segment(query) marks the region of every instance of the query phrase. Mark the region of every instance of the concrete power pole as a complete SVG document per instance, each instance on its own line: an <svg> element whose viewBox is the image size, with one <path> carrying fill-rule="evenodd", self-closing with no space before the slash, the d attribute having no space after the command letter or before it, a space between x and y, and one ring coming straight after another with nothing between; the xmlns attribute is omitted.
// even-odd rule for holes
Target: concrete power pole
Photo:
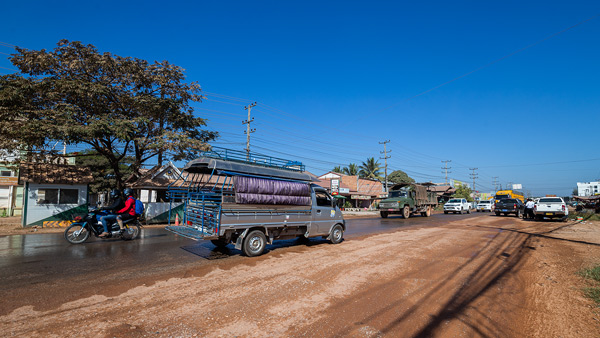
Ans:
<svg viewBox="0 0 600 338"><path fill-rule="evenodd" d="M380 159L384 159L385 161L385 180L384 185L386 194L388 192L387 179L387 167L388 167L387 163L387 159L390 158L391 158L391 156L387 156L388 150L387 152L386 145L386 144L390 142L390 140L387 140L383 142L379 142L379 144L383 144L384 146L384 151L379 153L385 154L383 158L380 157ZM388 151L391 152L392 150Z"/></svg>
<svg viewBox="0 0 600 338"><path fill-rule="evenodd" d="M248 112L248 118L246 121L242 121L242 124L246 124L248 129L244 132L247 136L246 149L245 149L247 153L247 159L249 162L250 158L250 134L256 131L256 129L251 129L250 124L250 123L254 121L254 118L251 118L251 111L252 107L254 107L258 104L256 102L244 107Z"/></svg>
<svg viewBox="0 0 600 338"><path fill-rule="evenodd" d="M477 191L476 190L475 185L475 181L478 177L476 173L474 172L479 168L470 168L468 169L473 171L472 175L471 173L470 175L473 180L473 192Z"/></svg>
<svg viewBox="0 0 600 338"><path fill-rule="evenodd" d="M492 177L493 181L494 190L497 191L498 191L497 184L498 186L498 178L500 177L495 176L497 177Z"/></svg>
<svg viewBox="0 0 600 338"><path fill-rule="evenodd" d="M447 170L451 169L452 168L447 166L447 164L452 161L450 160L441 161L443 164L444 162L444 167L440 168L446 171L441 173L445 173L445 181L447 185L448 183L448 173L452 173Z"/></svg>

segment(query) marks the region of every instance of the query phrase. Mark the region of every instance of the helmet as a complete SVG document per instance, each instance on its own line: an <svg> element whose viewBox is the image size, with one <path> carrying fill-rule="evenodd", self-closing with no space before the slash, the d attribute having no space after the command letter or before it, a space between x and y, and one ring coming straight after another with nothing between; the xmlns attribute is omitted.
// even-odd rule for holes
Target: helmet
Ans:
<svg viewBox="0 0 600 338"><path fill-rule="evenodd" d="M123 192L126 197L133 196L133 190L130 188L125 188Z"/></svg>
<svg viewBox="0 0 600 338"><path fill-rule="evenodd" d="M120 190L116 189L114 189L110 191L110 197L114 199L120 196L121 194Z"/></svg>

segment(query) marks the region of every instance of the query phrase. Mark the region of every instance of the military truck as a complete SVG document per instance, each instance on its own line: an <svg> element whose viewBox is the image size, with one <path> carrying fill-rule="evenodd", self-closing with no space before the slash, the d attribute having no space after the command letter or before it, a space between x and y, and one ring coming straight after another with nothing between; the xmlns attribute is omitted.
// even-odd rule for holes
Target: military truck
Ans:
<svg viewBox="0 0 600 338"><path fill-rule="evenodd" d="M425 217L429 217L431 214L433 209L438 205L437 200L437 195L433 192L429 190L429 186L411 183L402 183L394 185L389 192L388 198L381 201L378 206L381 218L386 218L391 214L401 214L404 218L408 218L413 214L419 213Z"/></svg>

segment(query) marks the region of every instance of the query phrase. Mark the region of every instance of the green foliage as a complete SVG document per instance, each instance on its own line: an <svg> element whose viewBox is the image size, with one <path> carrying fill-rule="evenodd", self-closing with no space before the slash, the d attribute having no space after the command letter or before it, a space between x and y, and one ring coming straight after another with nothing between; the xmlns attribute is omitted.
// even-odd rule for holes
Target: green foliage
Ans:
<svg viewBox="0 0 600 338"><path fill-rule="evenodd" d="M202 100L200 86L196 83L186 83L183 69L165 61L152 63L139 59L98 52L94 46L65 40L61 40L53 51L17 49L17 53L10 57L12 63L22 74L0 76L0 148L9 151L26 148L30 152L48 153L51 145L58 141L74 144L85 144L105 158L114 172L117 185L121 187L125 172L121 172L121 162L131 155L131 170L136 173L149 158L181 160L197 157L199 151L208 149L207 142L217 137L217 133L201 129L206 126L205 119L194 116L191 102Z"/></svg>
<svg viewBox="0 0 600 338"><path fill-rule="evenodd" d="M90 167L94 180L93 182L89 184L90 193L96 193L108 191L117 187L117 182L114 171L106 157L101 156L96 151L88 150L76 155L76 165L81 166ZM131 165L133 161L132 157L126 157L119 164L121 174L125 177L127 177L132 174Z"/></svg>
<svg viewBox="0 0 600 338"><path fill-rule="evenodd" d="M451 197L456 198L463 198L468 199L466 200L470 202L474 200L472 198L471 195L472 191L468 186L464 185L458 185L460 186L456 187L456 191L454 195Z"/></svg>
<svg viewBox="0 0 600 338"><path fill-rule="evenodd" d="M415 180L408 176L404 171L400 170L395 170L389 175L388 176L388 181L395 183L413 183L416 181Z"/></svg>
<svg viewBox="0 0 600 338"><path fill-rule="evenodd" d="M345 201L344 206L344 208L351 208L353 207L351 203L349 201Z"/></svg>
<svg viewBox="0 0 600 338"><path fill-rule="evenodd" d="M350 163L346 168L345 166L342 170L342 173L353 176L358 175L359 170L357 165L354 163Z"/></svg>
<svg viewBox="0 0 600 338"><path fill-rule="evenodd" d="M369 158L368 158L366 162L362 162L362 163L359 167L359 173L358 171L359 176L363 178L367 178L376 180L380 180L382 179L380 169L381 171L381 168L379 162L374 159L373 157Z"/></svg>
<svg viewBox="0 0 600 338"><path fill-rule="evenodd" d="M342 166L336 166L331 170L334 172L339 173L343 173L341 167Z"/></svg>

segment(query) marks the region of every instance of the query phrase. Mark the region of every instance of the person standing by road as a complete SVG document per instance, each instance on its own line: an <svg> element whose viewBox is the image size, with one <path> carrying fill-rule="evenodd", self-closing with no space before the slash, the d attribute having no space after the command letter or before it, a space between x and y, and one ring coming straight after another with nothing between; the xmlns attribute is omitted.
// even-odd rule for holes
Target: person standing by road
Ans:
<svg viewBox="0 0 600 338"><path fill-rule="evenodd" d="M534 210L535 203L531 198L529 198L528 197L527 202L525 205L524 219L525 218L533 219L534 217L533 208Z"/></svg>

